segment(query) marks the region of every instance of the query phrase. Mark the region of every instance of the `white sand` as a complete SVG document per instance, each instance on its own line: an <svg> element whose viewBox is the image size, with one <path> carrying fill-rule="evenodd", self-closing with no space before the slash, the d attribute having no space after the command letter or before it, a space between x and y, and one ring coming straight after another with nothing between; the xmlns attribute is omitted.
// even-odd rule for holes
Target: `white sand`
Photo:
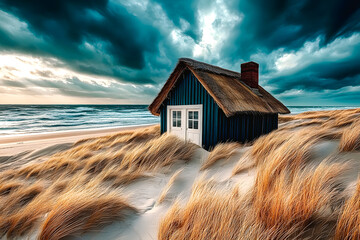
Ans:
<svg viewBox="0 0 360 240"><path fill-rule="evenodd" d="M165 214L174 201L178 200L184 204L188 199L194 182L197 178L205 176L212 179L225 186L239 186L240 190L245 193L253 186L256 174L256 169L251 168L235 176L232 176L232 171L238 161L250 147L239 149L239 152L227 161L219 161L215 165L204 171L200 171L201 164L207 157L209 153L202 149L198 149L192 159L187 163L179 162L168 168L147 178L143 178L125 186L122 190L125 194L129 196L129 202L139 209L139 214L132 213L123 221L115 222L99 230L93 232L89 232L69 239L98 239L105 240L110 239L121 240L119 239L134 240L147 239L152 240L157 239L157 232L160 220ZM100 136L110 132L96 132L98 133L64 136L44 139L36 138L25 141L0 144L0 152L3 157L0 157L0 167L12 165L13 166L19 165L28 160L36 161L57 151L70 147L72 143L82 138L86 138ZM360 171L360 152L350 153L338 153L337 151L338 141L324 141L317 144L312 150L312 158L311 162L315 163L319 162L327 157L337 153L337 155L338 161L350 161L354 166L344 173L347 194L351 194L354 188L357 177ZM173 183L166 196L164 201L160 204L158 202L159 197L172 175L181 169L182 170ZM33 234L31 238L36 237Z"/></svg>
<svg viewBox="0 0 360 240"><path fill-rule="evenodd" d="M245 193L251 189L254 184L256 173L256 169L252 168L232 177L231 173L237 162L249 148L244 149L239 149L239 152L227 161L219 161L209 169L204 171L200 171L201 164L207 157L209 153L202 149L197 150L196 154L188 164L176 164L167 172L157 174L148 179L142 179L125 187L124 191L131 195L130 202L140 209L140 213L129 217L123 222L117 222L110 225L97 232L83 234L79 237L71 239L92 239L141 240L147 239L150 240L157 239L157 233L159 222L174 201L179 200L182 204L188 200L191 190L193 184L196 179L205 176L214 179L220 184L227 186L239 186L241 192ZM360 152L337 155L337 161L348 161L353 163L352 168L343 173L344 183L346 186L345 194L352 194L355 188L355 184L360 170ZM317 162L318 159L323 159L334 154L338 146L338 141L324 141L314 146L311 153L312 157L311 162ZM173 174L180 169L182 169L169 191L164 202L160 204L156 204L160 194Z"/></svg>
<svg viewBox="0 0 360 240"><path fill-rule="evenodd" d="M140 128L147 126L154 126L152 125L143 125L141 126L128 126L113 128L92 129L84 130L64 131L47 133L31 134L24 135L4 136L0 137L0 156L8 156L21 153L25 151L32 151L35 149L40 149L57 144L69 143L73 143L79 140L89 138L93 138L107 135L114 134L118 132Z"/></svg>

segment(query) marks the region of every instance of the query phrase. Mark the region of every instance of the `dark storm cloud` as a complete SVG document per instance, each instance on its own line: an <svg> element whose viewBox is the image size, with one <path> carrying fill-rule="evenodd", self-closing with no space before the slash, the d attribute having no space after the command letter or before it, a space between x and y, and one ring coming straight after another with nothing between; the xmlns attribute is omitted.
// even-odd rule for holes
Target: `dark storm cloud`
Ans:
<svg viewBox="0 0 360 240"><path fill-rule="evenodd" d="M5 0L0 5L1 9L15 15L28 24L31 31L37 36L42 38L46 42L45 46L28 45L25 43L16 43L5 34L0 32L2 36L0 43L4 46L13 48L30 52L40 52L44 49L44 54L51 54L67 62L71 67L81 71L124 78L124 81L130 81L144 83L152 82L149 78L143 78L136 76L132 77L122 73L111 68L119 65L128 68L138 70L144 68L145 64L145 53L157 53L158 33L156 29L145 23L127 12L126 9L119 7L116 8L104 0L94 0L90 1L80 0L68 1L56 0L52 1L42 0L29 1L23 0ZM84 43L86 43L95 50L84 49ZM102 58L100 54L108 54L110 58Z"/></svg>
<svg viewBox="0 0 360 240"><path fill-rule="evenodd" d="M12 80L8 80L5 79L1 80L0 79L1 86L15 87L18 88L26 88L26 85L20 82Z"/></svg>
<svg viewBox="0 0 360 240"><path fill-rule="evenodd" d="M274 93L278 94L286 91L290 89L304 89L312 91L319 91L327 89L333 90L342 88L348 86L360 86L360 60L360 44L357 44L357 46L351 49L351 54L345 58L336 61L327 59L327 55L322 57L317 61L305 67L300 68L297 72L288 74L270 79L269 84L275 87ZM299 61L304 61L308 59L303 59Z"/></svg>
<svg viewBox="0 0 360 240"><path fill-rule="evenodd" d="M179 1L158 0L154 2L158 2L171 20L177 27L182 28L183 26L182 20L184 20L189 24L188 29L185 30L185 34L189 35L191 37L196 41L198 40L200 34L198 28L199 26L197 20L197 15L198 15L196 10L193 10L198 8L198 2L189 0Z"/></svg>
<svg viewBox="0 0 360 240"><path fill-rule="evenodd" d="M91 83L82 81L76 77L72 77L61 81L57 81L44 79L40 80L29 79L21 81L9 80L0 80L0 86L9 87L14 87L21 91L25 92L32 95L39 94L39 88L46 90L40 93L45 94L49 90L51 91L46 94L54 94L54 92L59 93L63 95L88 98L90 97L101 98L124 99L128 98L130 96L126 92L117 85L113 84L107 87L93 82ZM140 92L146 96L151 92L147 89L144 91Z"/></svg>
<svg viewBox="0 0 360 240"><path fill-rule="evenodd" d="M234 29L231 41L233 44L224 47L227 53L233 52L246 59L257 50L270 52L274 49L281 47L288 49L296 49L302 46L305 41L313 39L320 35L325 35L323 44L328 43L339 36L346 36L354 32L360 30L360 1L356 0L321 0L317 1L307 0L277 0L273 1L261 0L249 0L247 1L235 1L230 4L231 9L237 9L244 14L244 20Z"/></svg>
<svg viewBox="0 0 360 240"><path fill-rule="evenodd" d="M199 56L199 60L227 66L233 66L241 61L255 60L260 62L261 75L272 88L272 93L281 94L291 89L322 93L326 90L336 91L345 88L337 97L341 102L346 90L350 95L355 94L346 88L360 86L360 44L357 39L345 40L360 32L360 0L276 0L272 1L262 0L221 0L210 2L205 0L183 1L152 0L148 1L96 0L33 0L2 0L0 4L0 10L11 15L6 16L0 12L0 50L11 51L56 58L62 61L56 61L46 58L49 66L59 66L80 72L113 77L122 82L145 86L150 84L152 88L143 88L139 92L155 96L154 86L159 88L167 78L179 57L193 57L193 51L196 44L200 44L203 34L200 18L200 14L206 14L223 6L227 11L219 13L211 24L218 30L217 35L221 36L224 32L229 31L229 36L217 46L218 55L211 53L207 56ZM353 46L346 50L352 53L345 56L341 54L336 58L326 59L330 56L325 54L312 62L312 52L304 54L297 64L310 61L309 65L304 65L291 72L282 71L275 67L276 60L286 53L295 53L300 50L308 43L319 39L319 49L315 50L320 52L336 41L342 42L333 50L341 53L348 43ZM106 97L105 91L109 91L109 96L117 98L116 93L99 85L81 85L80 81L66 79L65 83L42 80L30 83L37 86L57 89L66 95ZM239 20L232 29L222 29L228 27L224 22L231 14L238 16ZM51 78L50 72L38 72L33 74L46 78ZM176 30L181 39L174 40L172 30ZM12 15L19 19L11 20Z"/></svg>

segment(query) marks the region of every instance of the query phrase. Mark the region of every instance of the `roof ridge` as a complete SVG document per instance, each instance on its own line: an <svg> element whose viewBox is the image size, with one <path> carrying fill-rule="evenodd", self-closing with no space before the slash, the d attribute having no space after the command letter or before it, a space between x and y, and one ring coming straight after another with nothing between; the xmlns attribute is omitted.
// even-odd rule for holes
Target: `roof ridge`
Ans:
<svg viewBox="0 0 360 240"><path fill-rule="evenodd" d="M187 58L180 58L177 65L152 103L148 107L151 112L155 115L159 115L161 107L170 92L186 69L190 69L190 72L201 84L223 112L228 117L238 113L289 113L290 111L278 100L259 85L257 89L253 89L242 81L241 80L241 72L235 72L212 65Z"/></svg>
<svg viewBox="0 0 360 240"><path fill-rule="evenodd" d="M240 78L241 74L240 72L237 72L223 68L214 65L199 61L189 58L179 58L179 62L183 62L189 65L193 68L197 70L201 70L204 71L218 74L232 77L239 78Z"/></svg>

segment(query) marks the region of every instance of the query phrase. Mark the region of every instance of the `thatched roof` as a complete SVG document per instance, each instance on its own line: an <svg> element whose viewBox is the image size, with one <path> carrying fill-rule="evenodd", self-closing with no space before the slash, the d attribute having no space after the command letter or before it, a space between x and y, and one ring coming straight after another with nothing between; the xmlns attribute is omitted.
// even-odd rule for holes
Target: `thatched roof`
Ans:
<svg viewBox="0 0 360 240"><path fill-rule="evenodd" d="M161 105L167 97L169 93L184 70L189 69L208 92L212 96L214 100L223 111L227 117L231 116L237 113L251 112L266 113L290 113L290 111L279 101L264 89L260 85L257 89L251 88L241 81L241 74L239 73L201 62L186 58L180 58L177 65L158 95L150 105L149 109L153 115L159 115Z"/></svg>

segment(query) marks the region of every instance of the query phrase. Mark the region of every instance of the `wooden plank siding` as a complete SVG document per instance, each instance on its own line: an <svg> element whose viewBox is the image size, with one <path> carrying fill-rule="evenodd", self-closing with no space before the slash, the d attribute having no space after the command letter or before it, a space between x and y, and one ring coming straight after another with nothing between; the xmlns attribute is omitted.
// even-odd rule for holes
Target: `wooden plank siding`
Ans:
<svg viewBox="0 0 360 240"><path fill-rule="evenodd" d="M277 128L278 124L278 114L238 114L231 117L227 118L224 113L193 74L189 71L184 71L177 83L170 92L167 99L163 103L160 109L161 134L167 131L167 105L188 105L203 104L203 127L202 138L203 148L208 149L216 145L217 143L231 141L246 142L250 141Z"/></svg>

